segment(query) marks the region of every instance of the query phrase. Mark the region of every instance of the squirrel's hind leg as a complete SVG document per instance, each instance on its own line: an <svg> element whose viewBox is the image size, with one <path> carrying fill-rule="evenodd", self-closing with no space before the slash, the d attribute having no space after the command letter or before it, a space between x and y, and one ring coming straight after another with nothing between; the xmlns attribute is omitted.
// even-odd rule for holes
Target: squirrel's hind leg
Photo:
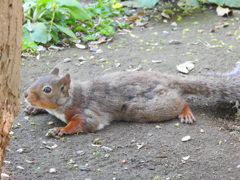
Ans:
<svg viewBox="0 0 240 180"><path fill-rule="evenodd" d="M182 123L187 123L191 124L196 120L195 117L194 117L192 112L188 104L186 104L183 109L181 113L180 113L178 117Z"/></svg>

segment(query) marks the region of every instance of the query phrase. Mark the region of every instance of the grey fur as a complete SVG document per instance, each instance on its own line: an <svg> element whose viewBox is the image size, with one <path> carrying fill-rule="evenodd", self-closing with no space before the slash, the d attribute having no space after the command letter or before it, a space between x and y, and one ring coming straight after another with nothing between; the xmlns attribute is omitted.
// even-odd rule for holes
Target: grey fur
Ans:
<svg viewBox="0 0 240 180"><path fill-rule="evenodd" d="M58 95L53 97L49 96L56 102L67 102L56 109L49 109L47 110L53 114L58 114L60 118L63 113L70 108L75 107L84 119L86 123L85 131L100 129L109 124L112 120L136 121L141 122L146 121L151 122L167 120L177 117L183 110L187 103L182 96L185 94L201 94L206 96L213 95L216 99L235 100L240 100L240 89L239 71L240 66L238 65L233 72L228 75L220 76L200 76L194 77L188 76L184 78L180 77L167 75L157 72L119 72L107 74L84 82L72 82L68 91L69 95L66 97L62 97ZM56 75L51 75L51 78L39 78L37 83L34 83L29 89L35 89L40 83L42 88L45 84L52 86L54 90L59 88L62 86L58 81L60 78ZM64 98L64 101L60 100Z"/></svg>

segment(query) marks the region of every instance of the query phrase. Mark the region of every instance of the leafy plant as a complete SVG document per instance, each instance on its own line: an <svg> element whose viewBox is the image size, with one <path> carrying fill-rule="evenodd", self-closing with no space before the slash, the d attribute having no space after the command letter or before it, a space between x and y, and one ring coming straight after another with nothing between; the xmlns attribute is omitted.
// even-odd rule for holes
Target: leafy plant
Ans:
<svg viewBox="0 0 240 180"><path fill-rule="evenodd" d="M144 6L148 8L152 8L160 1L158 0L137 0L141 2L140 3Z"/></svg>
<svg viewBox="0 0 240 180"><path fill-rule="evenodd" d="M127 0L129 1L125 1L121 3L125 5L125 6L138 8L145 7L150 8L154 8L155 6L160 0Z"/></svg>
<svg viewBox="0 0 240 180"><path fill-rule="evenodd" d="M221 6L227 6L231 7L238 8L240 7L240 1L238 0L208 0L209 3L213 3L218 5Z"/></svg>
<svg viewBox="0 0 240 180"><path fill-rule="evenodd" d="M65 34L69 36L74 39L78 39L73 32L70 27L74 25L74 21L79 20L83 21L86 20L91 20L90 14L86 12L79 2L75 0L25 0L23 5L24 13L24 24L22 28L23 34L23 45L22 49L24 50L29 47L36 50L37 46L36 43L41 43L45 44L53 39L56 42L58 42L60 32Z"/></svg>
<svg viewBox="0 0 240 180"><path fill-rule="evenodd" d="M24 11L24 24L22 28L23 36L23 41L22 50L29 48L36 50L37 48L37 44L56 43L64 36L68 35L72 40L80 38L86 41L94 40L98 38L99 34L106 35L110 35L115 31L113 27L124 27L128 25L126 22L115 21L113 17L122 15L128 11L123 10L121 5L118 1L114 0L99 0L95 3L91 4L86 8L83 8L80 3L76 0L25 0L23 5ZM79 37L75 36L75 32L78 32Z"/></svg>
<svg viewBox="0 0 240 180"><path fill-rule="evenodd" d="M92 14L92 18L94 22L94 24L92 28L85 29L81 29L87 33L87 36L84 36L83 39L84 41L93 40L97 39L97 34L99 33L103 35L107 35L107 36L113 33L114 33L116 28L123 28L128 26L129 24L125 21L119 21L113 18L113 17L117 17L121 16L125 14L130 14L127 10L122 8L122 6L118 1L114 0L98 0L98 1L92 4L90 4L86 7L86 11ZM84 27L88 27L87 25Z"/></svg>

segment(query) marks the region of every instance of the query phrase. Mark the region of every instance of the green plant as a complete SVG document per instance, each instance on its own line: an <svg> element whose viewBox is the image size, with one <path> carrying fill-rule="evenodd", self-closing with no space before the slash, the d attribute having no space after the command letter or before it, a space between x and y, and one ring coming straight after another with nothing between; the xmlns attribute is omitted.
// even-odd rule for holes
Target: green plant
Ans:
<svg viewBox="0 0 240 180"><path fill-rule="evenodd" d="M125 5L130 7L134 7L138 8L141 7L154 8L155 6L160 0L129 0L122 3Z"/></svg>
<svg viewBox="0 0 240 180"><path fill-rule="evenodd" d="M125 13L127 13L127 11L123 9L121 4L115 0L99 0L85 8L82 7L80 3L76 0L25 0L23 5L24 11L24 24L22 28L23 40L22 50L29 48L36 50L38 44L57 43L63 37L67 35L72 39L78 39L80 38L85 41L96 40L100 34L105 35L109 35L115 32L114 27L119 28L128 26L127 22L114 20L113 17L120 16ZM75 36L75 32L79 32L79 37Z"/></svg>
<svg viewBox="0 0 240 180"><path fill-rule="evenodd" d="M67 162L67 166L70 168L72 168L72 162Z"/></svg>
<svg viewBox="0 0 240 180"><path fill-rule="evenodd" d="M76 27L75 31L76 30L80 30L78 28L86 33L86 35L82 37L84 41L94 40L97 39L97 34L99 33L107 36L113 33L114 33L116 28L123 28L128 26L129 25L126 21L122 21L114 19L114 17L118 17L123 15L126 14L130 14L127 10L122 8L122 6L118 1L114 0L99 0L94 3L90 4L86 7L86 11L92 14L92 19L94 23L93 27L89 28L89 26L85 25L86 28L88 28L88 29L84 29L81 27Z"/></svg>
<svg viewBox="0 0 240 180"><path fill-rule="evenodd" d="M218 5L221 6L227 6L236 8L240 8L240 5L239 0L208 0L209 3L213 3Z"/></svg>
<svg viewBox="0 0 240 180"><path fill-rule="evenodd" d="M74 26L75 21L78 20L84 21L87 20L91 20L90 14L86 12L79 2L75 0L25 0L23 5L24 13L24 24L22 28L23 36L23 44L22 49L24 50L29 47L36 50L37 44L35 43L40 43L45 44L53 39L56 42L58 42L60 32L65 34L69 36L74 39L78 39L77 38L71 29L71 26Z"/></svg>

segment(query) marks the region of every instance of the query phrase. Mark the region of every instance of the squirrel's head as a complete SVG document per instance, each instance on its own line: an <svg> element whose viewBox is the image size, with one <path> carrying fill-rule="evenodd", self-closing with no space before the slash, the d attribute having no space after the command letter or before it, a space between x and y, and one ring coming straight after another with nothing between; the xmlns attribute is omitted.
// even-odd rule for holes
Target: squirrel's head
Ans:
<svg viewBox="0 0 240 180"><path fill-rule="evenodd" d="M54 68L50 73L44 76L38 78L24 93L24 95L26 102L35 107L41 108L44 109L53 109L57 108L65 103L69 98L69 91L71 79L70 81L70 75L68 74L62 77L59 77L59 70L58 68Z"/></svg>

